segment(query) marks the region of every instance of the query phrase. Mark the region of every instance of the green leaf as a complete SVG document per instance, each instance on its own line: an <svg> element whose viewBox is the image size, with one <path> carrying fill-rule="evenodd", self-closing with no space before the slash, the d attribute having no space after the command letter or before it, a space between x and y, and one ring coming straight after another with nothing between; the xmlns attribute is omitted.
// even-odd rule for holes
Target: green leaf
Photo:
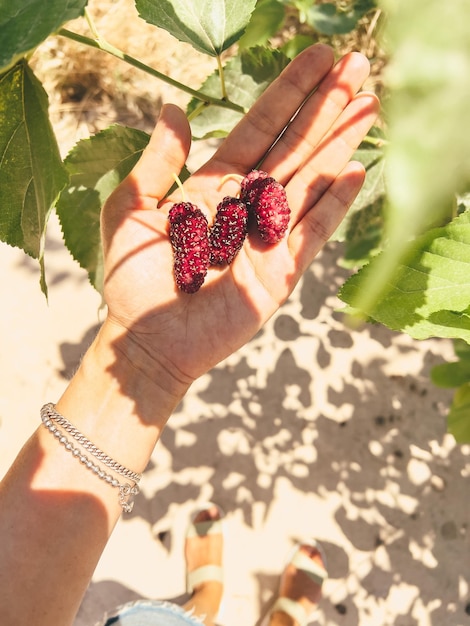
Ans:
<svg viewBox="0 0 470 626"><path fill-rule="evenodd" d="M434 336L460 338L470 343L470 212L465 212L445 227L430 230L413 242L406 263L400 265L393 278L388 284L384 296L369 307L359 309L372 319L385 325L394 330L401 330L418 339L422 339ZM353 307L357 301L357 294L369 283L370 275L377 276L376 266L380 264L380 254L343 285L339 295L342 300Z"/></svg>
<svg viewBox="0 0 470 626"><path fill-rule="evenodd" d="M334 240L342 241L347 240L354 234L351 230L352 222L355 221L356 214L362 210L372 206L381 198L385 195L385 182L384 171L385 167L383 149L369 147L357 149L352 158L356 161L362 163L366 171L366 177L363 185L353 204L349 210L346 217L338 228L333 236Z"/></svg>
<svg viewBox="0 0 470 626"><path fill-rule="evenodd" d="M285 6L278 0L260 0L257 4L246 29L244 34L239 41L239 48L247 48L265 44L272 36L276 34L284 22L285 14Z"/></svg>
<svg viewBox="0 0 470 626"><path fill-rule="evenodd" d="M454 340L454 350L457 357L462 361L468 362L470 368L470 345L466 342L459 340Z"/></svg>
<svg viewBox="0 0 470 626"><path fill-rule="evenodd" d="M445 388L454 388L460 386L465 383L470 382L470 364L463 362L451 362L449 363L445 363L435 366L431 371L431 381L437 386Z"/></svg>
<svg viewBox="0 0 470 626"><path fill-rule="evenodd" d="M367 206L351 214L348 218L348 227L344 237L345 243L343 257L339 260L339 264L343 267L356 270L371 261L371 259L379 253L382 247L384 227L384 222L383 199L378 200Z"/></svg>
<svg viewBox="0 0 470 626"><path fill-rule="evenodd" d="M314 39L309 35L298 34L284 44L280 49L288 58L293 59L305 49L310 46L314 43Z"/></svg>
<svg viewBox="0 0 470 626"><path fill-rule="evenodd" d="M390 244L367 284L363 283L361 292L357 292L356 307L368 309L376 298L381 297L384 286L391 283L391 277L397 266L408 253L408 243L418 234L447 218L454 194L470 188L470 160L468 148L470 129L470 21L462 18L468 13L468 0L456 0L444 3L440 0L381 0L380 5L387 17L384 36L390 61L385 72L385 81L389 96L385 104L389 142L386 155L387 203L387 238Z"/></svg>
<svg viewBox="0 0 470 626"><path fill-rule="evenodd" d="M68 155L64 162L70 175L70 184L62 193L57 204L57 211L63 232L65 243L73 257L88 273L91 284L102 294L103 284L103 262L100 232L100 214L102 206L110 194L132 169L140 157L150 137L142 131L117 125L113 125L90 138L79 142Z"/></svg>
<svg viewBox="0 0 470 626"><path fill-rule="evenodd" d="M454 343L454 350L459 360L457 361L440 364L432 368L431 373L431 381L437 386L448 388L458 387L470 381L470 345L463 341L457 339Z"/></svg>
<svg viewBox="0 0 470 626"><path fill-rule="evenodd" d="M331 239L345 242L344 256L339 262L343 267L356 269L367 263L380 251L382 243L384 230L384 208L385 186L383 150L365 143L354 154L353 159L362 163L366 171L366 177L360 192L345 218L333 235ZM378 133L378 129L372 129L371 136Z"/></svg>
<svg viewBox="0 0 470 626"><path fill-rule="evenodd" d="M258 46L243 51L228 62L224 69L225 82L228 98L247 109L251 107L261 94L288 64L289 60L283 53ZM231 110L213 106L204 107L203 112L191 120L191 128L194 137L199 139L211 137L225 137L244 115ZM204 83L201 88L202 92L215 97L221 98L219 74L215 71ZM192 98L187 108L187 113L190 118L200 105L200 101Z"/></svg>
<svg viewBox="0 0 470 626"><path fill-rule="evenodd" d="M41 84L25 62L20 62L0 77L0 178L0 238L7 244L21 248L29 255L39 260L41 269L41 286L44 293L47 291L45 283L43 258L44 250L44 239L47 221L51 209L68 179L67 174L63 166L56 140L48 116L48 100Z"/></svg>
<svg viewBox="0 0 470 626"><path fill-rule="evenodd" d="M214 57L218 56L241 37L255 7L256 0L201 0L136 0L136 7L141 17L148 22L166 30L180 41L190 43L196 50Z"/></svg>
<svg viewBox="0 0 470 626"><path fill-rule="evenodd" d="M454 395L453 401L451 405L447 419L448 426L448 430L455 438L457 442L462 444L466 443L470 443L470 383L466 383L457 389Z"/></svg>
<svg viewBox="0 0 470 626"><path fill-rule="evenodd" d="M56 32L64 23L83 14L88 0L0 0L0 72L4 71L12 66L24 56L33 50L52 33Z"/></svg>
<svg viewBox="0 0 470 626"><path fill-rule="evenodd" d="M346 8L338 7L336 4L327 2L310 6L306 11L305 18L308 24L318 32L326 35L345 34L350 32L356 27L357 23L368 11L376 6L375 0L362 0L351 4Z"/></svg>

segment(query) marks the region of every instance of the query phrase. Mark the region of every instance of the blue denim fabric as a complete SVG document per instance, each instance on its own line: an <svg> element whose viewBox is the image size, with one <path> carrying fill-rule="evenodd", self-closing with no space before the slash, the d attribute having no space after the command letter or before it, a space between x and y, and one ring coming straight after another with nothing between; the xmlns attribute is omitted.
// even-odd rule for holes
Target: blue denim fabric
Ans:
<svg viewBox="0 0 470 626"><path fill-rule="evenodd" d="M172 603L161 601L138 600L124 605L116 609L113 613L108 615L102 623L102 626L194 626L201 626L201 621L180 607Z"/></svg>

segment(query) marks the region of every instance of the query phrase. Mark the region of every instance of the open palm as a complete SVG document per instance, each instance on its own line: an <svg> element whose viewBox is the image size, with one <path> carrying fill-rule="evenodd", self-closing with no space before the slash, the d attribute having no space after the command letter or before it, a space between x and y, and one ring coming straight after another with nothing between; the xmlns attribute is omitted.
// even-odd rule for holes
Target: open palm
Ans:
<svg viewBox="0 0 470 626"><path fill-rule="evenodd" d="M233 263L225 268L210 268L203 287L192 296L178 291L173 274L173 256L168 234L168 212L173 202L181 200L181 192L165 197L186 160L190 145L190 133L185 116L176 106L164 107L150 142L133 171L111 196L103 210L102 226L105 255L105 297L108 307L108 321L125 329L150 356L189 382L208 370L251 338L292 292L300 277L340 222L363 182L363 166L348 161L376 118L378 105L375 95L358 92L369 72L369 62L359 53L349 54L333 65L333 52L327 46L315 45L293 60L227 138L211 159L184 183L185 199L199 206L211 223L218 203L225 195L238 195L239 183L231 175L243 176L258 165L285 186L291 211L288 233L277 245L265 245L254 232L250 233Z"/></svg>

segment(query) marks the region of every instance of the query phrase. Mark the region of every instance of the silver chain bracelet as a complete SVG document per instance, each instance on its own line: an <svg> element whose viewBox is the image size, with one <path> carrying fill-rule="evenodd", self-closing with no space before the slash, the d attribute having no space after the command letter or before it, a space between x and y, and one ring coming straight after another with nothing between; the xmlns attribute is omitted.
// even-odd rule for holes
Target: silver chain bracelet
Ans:
<svg viewBox="0 0 470 626"><path fill-rule="evenodd" d="M48 403L41 408L41 417L44 422L44 416L58 424L77 441L80 445L94 456L102 463L115 472L132 481L138 483L143 476L128 469L110 457L104 452L96 446L79 431L63 416L57 412L53 403Z"/></svg>
<svg viewBox="0 0 470 626"><path fill-rule="evenodd" d="M112 487L119 489L119 503L124 512L129 513L133 510L134 502L128 499L138 494L140 490L137 482L133 478L135 484L121 483L114 477L106 472L99 466L92 461L78 448L74 447L61 430L55 425L53 420L48 414L51 406L55 414L61 418L75 431L80 434L70 423L53 409L53 405L49 404L41 409L41 418L43 424L66 450L72 453L84 467L91 470L97 477L103 480ZM117 464L117 465L131 474L139 477L140 480L141 475L133 472ZM111 465L104 463L114 469L114 461L105 455L105 457L111 461ZM81 442L72 432L71 434L75 438ZM84 439L95 448L86 438Z"/></svg>

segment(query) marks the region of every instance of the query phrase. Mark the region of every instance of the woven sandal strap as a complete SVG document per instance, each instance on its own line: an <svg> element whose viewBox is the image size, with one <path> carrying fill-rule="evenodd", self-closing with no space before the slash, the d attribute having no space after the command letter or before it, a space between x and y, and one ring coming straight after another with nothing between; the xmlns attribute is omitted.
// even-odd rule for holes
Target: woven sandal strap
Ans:
<svg viewBox="0 0 470 626"><path fill-rule="evenodd" d="M279 597L274 604L271 612L281 611L287 614L301 626L306 626L309 621L309 615L305 609L297 602L290 599L286 597Z"/></svg>
<svg viewBox="0 0 470 626"><path fill-rule="evenodd" d="M213 581L223 582L223 570L221 566L215 565L205 565L187 574L187 590L191 593L194 589L197 586L204 582Z"/></svg>

